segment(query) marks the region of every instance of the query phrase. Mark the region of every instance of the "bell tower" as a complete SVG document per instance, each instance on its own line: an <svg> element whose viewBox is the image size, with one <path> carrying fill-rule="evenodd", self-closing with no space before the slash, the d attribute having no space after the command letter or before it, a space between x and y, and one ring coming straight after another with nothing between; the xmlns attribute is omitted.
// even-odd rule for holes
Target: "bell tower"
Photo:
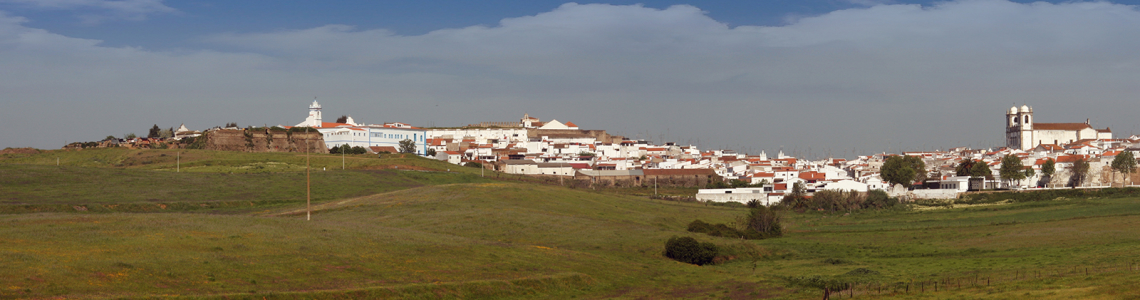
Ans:
<svg viewBox="0 0 1140 300"><path fill-rule="evenodd" d="M1007 127L1007 148L1026 150L1036 147L1033 144L1033 112L1031 107L1024 105L1019 108L1015 106L1010 108L1006 115Z"/></svg>
<svg viewBox="0 0 1140 300"><path fill-rule="evenodd" d="M322 123L321 105L317 101L315 97L314 100L309 107L310 112L309 113L309 119L314 120L311 127L321 127Z"/></svg>

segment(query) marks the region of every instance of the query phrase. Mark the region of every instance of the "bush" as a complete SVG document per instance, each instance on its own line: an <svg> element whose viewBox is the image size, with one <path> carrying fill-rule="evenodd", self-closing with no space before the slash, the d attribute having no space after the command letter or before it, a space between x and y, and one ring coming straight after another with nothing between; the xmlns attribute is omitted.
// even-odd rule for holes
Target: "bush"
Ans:
<svg viewBox="0 0 1140 300"><path fill-rule="evenodd" d="M875 208L879 209L884 208L890 208L900 203L897 198L891 198L885 191L876 189L871 191L867 192L863 208Z"/></svg>
<svg viewBox="0 0 1140 300"><path fill-rule="evenodd" d="M763 206L759 206L750 210L749 214L744 217L739 224L743 224L746 231L754 231L765 237L775 237L782 236L782 225L780 224L782 217L780 212L774 209Z"/></svg>
<svg viewBox="0 0 1140 300"><path fill-rule="evenodd" d="M665 256L681 262L699 265L703 265L711 263L716 256L718 252L716 245L708 242L700 243L690 237L678 237L674 236L665 243Z"/></svg>

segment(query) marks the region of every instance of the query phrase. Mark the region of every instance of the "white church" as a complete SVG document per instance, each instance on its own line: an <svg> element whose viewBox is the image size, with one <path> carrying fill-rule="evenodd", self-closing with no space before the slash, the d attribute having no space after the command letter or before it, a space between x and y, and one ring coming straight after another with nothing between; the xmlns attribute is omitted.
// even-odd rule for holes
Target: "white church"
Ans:
<svg viewBox="0 0 1140 300"><path fill-rule="evenodd" d="M412 140L416 146L416 155L426 155L427 148L426 139L426 131L403 123L386 123L382 125L371 124L367 125L357 123L350 117L343 123L323 122L321 105L315 99L309 107L309 115L305 120L294 127L308 127L313 128L322 134L327 147L330 148L341 145L348 145L352 147L361 147L368 148L373 152L398 150L400 140Z"/></svg>
<svg viewBox="0 0 1140 300"><path fill-rule="evenodd" d="M1019 107L1011 107L1007 113L1007 147L1013 149L1029 150L1043 144L1059 145L1072 143L1081 140L1112 139L1112 133L1110 128L1096 129L1091 126L1088 120L1084 123L1035 123L1033 116L1033 109L1026 105Z"/></svg>

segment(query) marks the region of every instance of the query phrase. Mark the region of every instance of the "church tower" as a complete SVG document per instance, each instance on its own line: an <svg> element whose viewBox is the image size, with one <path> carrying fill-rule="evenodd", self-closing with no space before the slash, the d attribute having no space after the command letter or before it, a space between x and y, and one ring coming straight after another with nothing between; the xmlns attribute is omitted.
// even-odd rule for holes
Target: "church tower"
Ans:
<svg viewBox="0 0 1140 300"><path fill-rule="evenodd" d="M322 123L321 107L315 98L313 102L309 107L310 112L308 117L316 121L315 122L314 127L320 127Z"/></svg>
<svg viewBox="0 0 1140 300"><path fill-rule="evenodd" d="M1033 148L1032 142L1033 140L1033 116L1032 108L1024 104L1021 108L1011 107L1007 113L1006 119L1007 123L1007 148L1026 150Z"/></svg>
<svg viewBox="0 0 1140 300"><path fill-rule="evenodd" d="M312 103L309 107L309 114L305 121L295 126L299 127L311 127L318 128L322 126L322 121L321 106L315 98Z"/></svg>

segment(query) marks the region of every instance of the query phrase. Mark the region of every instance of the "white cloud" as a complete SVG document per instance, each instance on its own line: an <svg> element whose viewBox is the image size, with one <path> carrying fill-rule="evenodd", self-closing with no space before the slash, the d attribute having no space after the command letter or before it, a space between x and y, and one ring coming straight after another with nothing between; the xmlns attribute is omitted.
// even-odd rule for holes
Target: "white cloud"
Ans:
<svg viewBox="0 0 1140 300"><path fill-rule="evenodd" d="M163 4L163 0L0 0L0 3L9 3L38 9L57 10L73 10L82 11L80 17L85 23L94 24L114 19L141 20L152 14L161 13L171 13L177 10Z"/></svg>
<svg viewBox="0 0 1140 300"><path fill-rule="evenodd" d="M781 144L883 151L888 147L950 146L1001 142L1001 112L1014 102L1034 105L1041 121L1069 122L1092 117L1095 126L1109 126L1121 133L1137 126L1129 112L1115 108L1133 104L1140 87L1140 12L1130 6L1099 2L1021 4L994 0L966 0L933 5L877 5L804 18L785 26L728 26L707 16L697 7L683 5L660 9L632 6L566 4L550 12L503 20L497 25L448 29L406 37L386 30L337 25L264 33L228 33L204 38L204 43L228 51L200 50L172 53L100 46L98 42L61 36L23 26L18 17L0 17L0 68L20 71L0 73L0 86L7 100L51 101L84 107L67 120L81 120L92 111L125 111L121 119L92 121L144 129L152 123L211 127L226 122L288 124L303 116L306 97L322 96L330 115L350 113L366 122L401 121L425 125L461 125L474 122L512 119L522 112L574 122L587 128L606 128L631 135L648 130L703 141L705 146L750 146L771 149ZM127 132L83 132L88 139ZM0 125L20 119L6 116ZM22 140L4 135L0 141Z"/></svg>

